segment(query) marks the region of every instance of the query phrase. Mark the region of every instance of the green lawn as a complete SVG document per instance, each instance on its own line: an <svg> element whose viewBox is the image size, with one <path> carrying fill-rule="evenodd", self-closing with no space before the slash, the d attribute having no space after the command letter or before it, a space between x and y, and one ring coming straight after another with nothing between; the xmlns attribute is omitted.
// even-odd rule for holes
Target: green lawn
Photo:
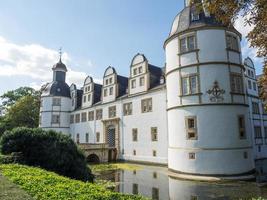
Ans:
<svg viewBox="0 0 267 200"><path fill-rule="evenodd" d="M0 199L3 200L32 200L32 198L24 191L14 184L8 180L0 174Z"/></svg>

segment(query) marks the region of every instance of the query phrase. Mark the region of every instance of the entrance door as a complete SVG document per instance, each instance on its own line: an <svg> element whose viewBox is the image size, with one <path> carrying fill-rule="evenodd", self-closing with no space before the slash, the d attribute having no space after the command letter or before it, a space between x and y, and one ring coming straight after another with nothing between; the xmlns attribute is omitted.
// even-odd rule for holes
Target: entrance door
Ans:
<svg viewBox="0 0 267 200"><path fill-rule="evenodd" d="M115 127L113 126L109 126L107 130L107 140L109 147L114 148L115 148Z"/></svg>

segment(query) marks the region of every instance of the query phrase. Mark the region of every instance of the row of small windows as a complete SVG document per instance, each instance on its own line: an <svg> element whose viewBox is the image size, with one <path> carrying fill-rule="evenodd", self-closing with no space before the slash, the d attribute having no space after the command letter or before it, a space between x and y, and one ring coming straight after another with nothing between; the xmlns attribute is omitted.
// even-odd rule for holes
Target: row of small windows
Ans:
<svg viewBox="0 0 267 200"><path fill-rule="evenodd" d="M145 78L144 77L140 77L139 80L139 86L144 86L145 80ZM132 89L136 88L136 79L135 79L131 81L131 87Z"/></svg>
<svg viewBox="0 0 267 200"><path fill-rule="evenodd" d="M111 76L109 79L108 77L105 81L105 85L108 85L113 83L113 78Z"/></svg>
<svg viewBox="0 0 267 200"><path fill-rule="evenodd" d="M199 76L196 74L190 74L181 78L182 86L182 95L191 95L198 94L199 92ZM243 80L241 75L239 74L231 74L231 92L234 93L238 94L242 94L244 93L243 86Z"/></svg>
<svg viewBox="0 0 267 200"><path fill-rule="evenodd" d="M186 136L188 140L198 140L197 125L197 117L195 116L187 116L189 117L185 117L185 124L186 132L187 136ZM246 139L246 134L245 121L245 117L242 115L238 116L239 139Z"/></svg>
<svg viewBox="0 0 267 200"><path fill-rule="evenodd" d="M191 35L187 36L180 38L180 53L184 53L196 50L197 49L196 40L196 36L194 35ZM227 34L226 37L226 46L228 50L239 51L239 48L238 41L237 37L231 34Z"/></svg>
<svg viewBox="0 0 267 200"><path fill-rule="evenodd" d="M90 86L85 86L84 91L86 92L84 93L89 92L90 92L91 88Z"/></svg>
<svg viewBox="0 0 267 200"><path fill-rule="evenodd" d="M82 114L78 113L70 116L70 123L74 123L86 122L87 120L87 113L85 112L80 113ZM147 98L149 99L145 99L141 100L141 112L143 113L152 112L152 98ZM123 116L132 115L133 105L132 107L132 102L128 103L123 104ZM108 116L109 118L113 118L116 117L116 106L112 106L108 108ZM103 111L102 109L98 109L97 108L95 118L96 116L96 120L101 120L103 116ZM94 119L94 111L89 111L88 114L88 121L93 121Z"/></svg>
<svg viewBox="0 0 267 200"><path fill-rule="evenodd" d="M152 155L153 157L157 157L157 151L156 150L152 150ZM135 150L133 150L133 155L136 156L137 155L137 151Z"/></svg>
<svg viewBox="0 0 267 200"><path fill-rule="evenodd" d="M253 70L247 69L247 74L250 78L254 78L254 74Z"/></svg>
<svg viewBox="0 0 267 200"><path fill-rule="evenodd" d="M104 96L105 98L108 94L108 89L106 87L104 90ZM114 91L113 87L110 87L109 90L109 95L113 95L113 89Z"/></svg>
<svg viewBox="0 0 267 200"><path fill-rule="evenodd" d="M151 141L154 142L158 141L158 134L157 127L151 127ZM133 142L137 142L138 140L138 130L139 129L136 128L132 129L132 140Z"/></svg>
<svg viewBox="0 0 267 200"><path fill-rule="evenodd" d="M91 100L91 94L87 94L89 95L84 95L83 98L83 102L86 103L86 101L90 102Z"/></svg>
<svg viewBox="0 0 267 200"><path fill-rule="evenodd" d="M96 142L99 143L100 141L100 132L96 132ZM79 144L80 144L80 135L78 132L76 135L76 143ZM86 133L85 136L85 143L89 143L89 133Z"/></svg>

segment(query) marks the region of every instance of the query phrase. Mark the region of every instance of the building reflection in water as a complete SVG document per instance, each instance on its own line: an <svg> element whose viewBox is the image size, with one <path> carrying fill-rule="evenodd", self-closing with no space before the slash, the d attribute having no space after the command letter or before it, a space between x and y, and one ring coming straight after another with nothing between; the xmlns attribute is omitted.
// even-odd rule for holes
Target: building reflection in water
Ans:
<svg viewBox="0 0 267 200"><path fill-rule="evenodd" d="M254 182L211 182L189 181L176 179L168 176L168 172L167 168L162 167L146 166L141 165L139 170L119 170L111 172L100 178L107 179L111 181L116 183L115 191L123 193L133 194L137 194L148 197L154 200L204 200L215 199L220 200L241 199L250 199L253 197L260 197L267 198L267 187L260 187ZM258 168L264 174L265 169L261 164Z"/></svg>

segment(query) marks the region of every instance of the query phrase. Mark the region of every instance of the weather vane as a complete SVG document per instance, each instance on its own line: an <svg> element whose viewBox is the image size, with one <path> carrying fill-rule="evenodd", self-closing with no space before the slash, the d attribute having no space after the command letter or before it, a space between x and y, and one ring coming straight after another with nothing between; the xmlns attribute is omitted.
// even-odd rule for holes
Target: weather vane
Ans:
<svg viewBox="0 0 267 200"><path fill-rule="evenodd" d="M60 61L61 61L62 53L62 47L60 47L59 50Z"/></svg>

